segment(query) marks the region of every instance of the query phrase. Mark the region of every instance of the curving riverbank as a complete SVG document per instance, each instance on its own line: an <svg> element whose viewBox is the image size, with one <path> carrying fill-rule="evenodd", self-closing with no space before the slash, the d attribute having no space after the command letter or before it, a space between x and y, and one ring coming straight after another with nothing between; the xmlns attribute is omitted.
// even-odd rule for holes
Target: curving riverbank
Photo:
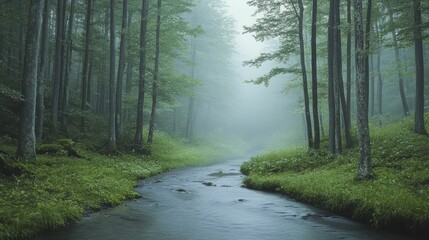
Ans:
<svg viewBox="0 0 429 240"><path fill-rule="evenodd" d="M353 149L335 157L328 153L326 149L318 152L303 149L277 152L255 157L241 166L241 171L247 176L243 183L250 188L281 193L296 199L369 224L375 228L387 229L411 235L423 235L429 232L429 137L412 133L412 122L408 120L401 123L392 125L372 131L372 150L374 179L363 181L356 180L357 172L358 149Z"/></svg>

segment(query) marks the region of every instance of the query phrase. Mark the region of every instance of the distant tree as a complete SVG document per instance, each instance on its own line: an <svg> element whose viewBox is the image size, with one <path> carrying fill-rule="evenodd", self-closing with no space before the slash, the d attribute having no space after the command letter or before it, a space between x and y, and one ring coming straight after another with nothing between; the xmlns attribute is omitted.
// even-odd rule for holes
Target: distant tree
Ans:
<svg viewBox="0 0 429 240"><path fill-rule="evenodd" d="M137 109L136 128L134 140L135 149L138 151L142 151L143 123L143 109L144 105L145 85L146 63L146 57L147 51L146 47L147 41L147 35L148 13L148 0L142 0L141 16L140 35L140 52L139 75L139 83L138 98Z"/></svg>
<svg viewBox="0 0 429 240"><path fill-rule="evenodd" d="M55 55L53 75L53 87L52 96L51 119L51 131L56 133L57 129L57 125L59 113L60 89L62 73L62 68L63 54L62 47L63 43L62 39L64 28L64 12L65 4L64 6L65 1L61 0L57 0L56 23L55 46Z"/></svg>
<svg viewBox="0 0 429 240"><path fill-rule="evenodd" d="M317 6L318 8L317 0L313 0L312 13L311 37L311 55L312 77L312 93L313 111L314 133L314 140L313 149L320 149L320 129L318 103L318 90L317 67Z"/></svg>
<svg viewBox="0 0 429 240"><path fill-rule="evenodd" d="M70 84L71 66L72 62L73 44L72 39L74 24L75 12L76 4L76 0L71 0L70 7L68 23L67 30L66 40L65 63L64 61L65 67L65 73L63 90L62 111L63 111L61 119L61 128L64 133L68 133L68 123L69 101L69 88Z"/></svg>
<svg viewBox="0 0 429 240"><path fill-rule="evenodd" d="M365 52L363 22L363 15L362 0L355 0L354 4L355 18L355 53L357 92L357 104L358 114L357 118L359 137L359 143L360 155L358 171L358 178L363 179L370 177L372 174L371 158L370 137L368 119L368 92L369 84L365 72L365 57L367 57L367 53ZM371 0L368 0L368 7L371 8Z"/></svg>
<svg viewBox="0 0 429 240"><path fill-rule="evenodd" d="M422 22L421 15L421 5L420 0L413 0L414 25L414 34L415 50L416 84L416 91L415 112L414 127L414 131L419 134L426 134L426 131L424 121L424 66L423 49L421 27Z"/></svg>
<svg viewBox="0 0 429 240"><path fill-rule="evenodd" d="M160 45L160 38L161 16L161 0L157 0L157 19L156 23L155 52L155 63L153 75L152 90L152 103L150 119L149 124L148 142L151 143L153 142L153 138L155 127L155 122L157 105L158 89L157 91L158 86L159 70Z"/></svg>
<svg viewBox="0 0 429 240"><path fill-rule="evenodd" d="M110 0L110 58L110 62L109 87L109 130L108 143L107 147L108 151L112 153L116 152L116 137L115 122L116 108L115 103L116 105L115 98L115 66L116 50L115 27L115 8L116 0Z"/></svg>
<svg viewBox="0 0 429 240"><path fill-rule="evenodd" d="M128 25L128 20L127 16L128 12L128 0L123 0L123 4L122 11L123 9L122 18L121 36L120 47L119 59L118 66L117 80L116 95L116 105L115 124L116 136L118 140L122 138L122 123L123 117L122 100L123 84L123 80L125 68L125 56L127 40L128 28L127 23Z"/></svg>
<svg viewBox="0 0 429 240"><path fill-rule="evenodd" d="M89 76L90 54L89 56L90 50L91 28L92 8L93 0L88 0L86 6L85 30L84 29L85 34L84 55L82 71L81 100L81 113L82 111L80 127L82 132L85 132L85 121L84 112L88 110L89 100L88 96L89 88Z"/></svg>
<svg viewBox="0 0 429 240"><path fill-rule="evenodd" d="M36 99L38 68L38 63L42 14L44 7L44 0L31 0L30 4L30 8L28 16L27 32L25 48L24 66L22 84L22 93L24 97L24 100L21 107L20 124L17 154L19 157L25 159L32 159L36 157L35 146L36 141L35 132L35 121Z"/></svg>

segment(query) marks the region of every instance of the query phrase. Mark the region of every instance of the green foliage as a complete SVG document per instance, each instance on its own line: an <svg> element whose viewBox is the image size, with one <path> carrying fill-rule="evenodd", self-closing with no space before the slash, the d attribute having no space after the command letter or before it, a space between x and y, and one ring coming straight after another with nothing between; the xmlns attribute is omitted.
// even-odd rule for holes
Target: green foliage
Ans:
<svg viewBox="0 0 429 240"><path fill-rule="evenodd" d="M241 171L249 176L243 181L247 187L283 193L302 201L346 215L360 221L367 222L378 228L390 228L397 231L416 232L425 231L429 223L429 191L427 187L429 182L429 163L427 159L429 152L428 143L429 137L412 133L413 120L409 118L399 123L389 125L372 131L372 152L374 179L363 181L356 180L356 176L359 156L358 149L354 149L334 158L328 153L299 150L278 152L256 157L241 166ZM428 122L429 117L425 116Z"/></svg>

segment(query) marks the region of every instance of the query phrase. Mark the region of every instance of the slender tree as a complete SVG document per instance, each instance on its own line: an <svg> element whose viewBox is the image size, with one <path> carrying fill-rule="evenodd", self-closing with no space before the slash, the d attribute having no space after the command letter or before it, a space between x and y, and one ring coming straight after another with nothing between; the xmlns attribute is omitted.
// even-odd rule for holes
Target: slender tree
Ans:
<svg viewBox="0 0 429 240"><path fill-rule="evenodd" d="M298 9L296 9L295 5L292 1L292 6L293 6L298 19L298 32L300 51L300 56L302 76L303 90L304 104L305 116L307 132L308 147L313 149L313 138L311 122L310 109L309 105L308 82L306 68L305 60L304 37L303 29L304 15L304 8L302 0L298 0Z"/></svg>
<svg viewBox="0 0 429 240"><path fill-rule="evenodd" d="M39 72L37 88L36 125L36 135L38 139L42 139L43 136L44 116L45 107L44 102L44 94L45 80L49 77L48 70L48 51L49 43L48 39L49 35L49 30L50 14L49 16L50 8L50 0L45 0L43 14L41 38L40 51L40 65L38 71Z"/></svg>
<svg viewBox="0 0 429 240"><path fill-rule="evenodd" d="M82 75L82 79L81 100L81 109L82 113L81 120L81 131L85 132L85 121L84 112L88 110L89 101L88 97L89 79L88 81L89 75L90 56L89 54L90 50L91 28L92 8L93 0L88 0L87 3L85 26L85 42L84 55Z"/></svg>
<svg viewBox="0 0 429 240"><path fill-rule="evenodd" d="M426 131L424 121L424 66L423 49L421 27L422 22L421 17L421 5L420 0L413 0L414 26L414 43L415 47L416 81L416 91L415 112L414 127L414 131L419 134L426 134Z"/></svg>
<svg viewBox="0 0 429 240"><path fill-rule="evenodd" d="M317 0L313 0L312 13L311 41L311 55L312 77L312 91L313 111L314 133L314 140L313 149L320 149L320 129L319 120L318 113L319 115L318 104L318 90L317 67L317 12L317 6L318 8Z"/></svg>
<svg viewBox="0 0 429 240"><path fill-rule="evenodd" d="M61 127L63 132L66 133L68 132L68 124L69 92L70 78L71 72L72 56L73 50L72 36L74 25L74 18L75 14L76 0L71 0L67 31L66 42L65 61L64 66L65 64L65 73L63 90L62 111L63 111L61 121Z"/></svg>
<svg viewBox="0 0 429 240"><path fill-rule="evenodd" d="M40 39L42 14L44 6L44 0L31 0L29 13L28 17L27 32L25 48L24 66L22 84L22 93L25 98L21 107L20 124L18 145L17 154L20 158L27 159L32 159L36 157L35 146L36 141L35 130L36 93L37 89L38 62Z"/></svg>
<svg viewBox="0 0 429 240"><path fill-rule="evenodd" d="M127 31L128 26L127 25L128 21L127 17L128 11L128 0L123 0L123 6L121 34L120 50L119 57L117 80L116 97L116 107L115 122L116 136L118 140L122 137L122 122L123 118L122 101L123 83L123 79L125 68L125 57L127 37Z"/></svg>
<svg viewBox="0 0 429 240"><path fill-rule="evenodd" d="M116 152L116 139L115 118L116 113L115 90L115 60L116 56L115 51L116 47L115 30L115 8L116 0L110 0L110 58L110 62L109 87L109 129L108 144L107 149L108 147L108 152L112 153Z"/></svg>
<svg viewBox="0 0 429 240"><path fill-rule="evenodd" d="M346 117L350 123L351 121L351 83L352 79L351 66L351 35L352 31L351 12L351 0L347 0L347 22L348 26L347 30L346 57L347 66L346 73L346 102L347 106Z"/></svg>
<svg viewBox="0 0 429 240"><path fill-rule="evenodd" d="M160 38L161 16L161 0L157 0L157 16L156 27L155 60L155 64L153 76L152 89L152 105L149 125L148 142L151 143L153 142L153 138L155 127L156 110L157 106L157 93L159 73L159 66L160 44Z"/></svg>
<svg viewBox="0 0 429 240"><path fill-rule="evenodd" d="M144 105L145 85L146 63L146 55L147 51L146 47L147 37L148 12L148 0L142 0L141 16L140 37L140 53L139 76L139 89L137 109L136 130L134 140L135 149L138 151L142 151L143 125L143 109Z"/></svg>
<svg viewBox="0 0 429 240"><path fill-rule="evenodd" d="M64 29L63 30L64 24L64 2L66 1L61 0L57 0L56 24L55 47L55 56L53 80L52 102L51 113L51 131L56 133L57 129L57 125L59 112L60 90L60 84L61 80L62 72L61 64L63 59L62 46L62 37Z"/></svg>
<svg viewBox="0 0 429 240"><path fill-rule="evenodd" d="M359 142L360 156L358 170L358 178L364 179L372 176L371 158L370 137L368 119L368 92L369 84L365 72L365 54L363 22L363 15L362 0L354 0L355 34L355 53L357 92L357 104L358 114L357 118L359 137ZM371 0L368 0L368 5L371 6Z"/></svg>

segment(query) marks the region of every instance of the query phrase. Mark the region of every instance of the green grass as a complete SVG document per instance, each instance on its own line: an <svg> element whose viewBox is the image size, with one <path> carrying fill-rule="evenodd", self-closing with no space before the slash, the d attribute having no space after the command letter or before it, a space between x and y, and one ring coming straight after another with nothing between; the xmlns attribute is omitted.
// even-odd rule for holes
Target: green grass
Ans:
<svg viewBox="0 0 429 240"><path fill-rule="evenodd" d="M282 193L302 201L351 217L356 220L369 223L376 228L384 228L411 233L427 231L429 224L429 137L413 134L412 129L412 122L410 118L400 123L391 124L383 128L377 128L372 131L372 155L374 179L362 181L357 180L358 149L352 149L339 156L335 157L324 150L318 152L299 149L270 153L266 155L253 157L249 162L244 163L241 167L241 171L249 176L244 180L245 185L251 188Z"/></svg>
<svg viewBox="0 0 429 240"><path fill-rule="evenodd" d="M128 199L139 197L135 190L136 181L171 169L186 166L207 164L212 161L224 158L226 154L237 153L238 149L226 148L223 144L199 145L190 145L171 138L161 133L157 133L152 149L154 154L150 157L131 154L123 154L115 156L100 155L85 149L78 144L74 146L84 158L70 158L57 153L55 156L39 155L37 160L16 164L23 169L23 173L17 176L7 176L0 174L0 235L0 239L28 238L43 230L61 227L71 222L81 219L85 213L116 205ZM16 149L13 145L2 142L1 151L12 153Z"/></svg>

